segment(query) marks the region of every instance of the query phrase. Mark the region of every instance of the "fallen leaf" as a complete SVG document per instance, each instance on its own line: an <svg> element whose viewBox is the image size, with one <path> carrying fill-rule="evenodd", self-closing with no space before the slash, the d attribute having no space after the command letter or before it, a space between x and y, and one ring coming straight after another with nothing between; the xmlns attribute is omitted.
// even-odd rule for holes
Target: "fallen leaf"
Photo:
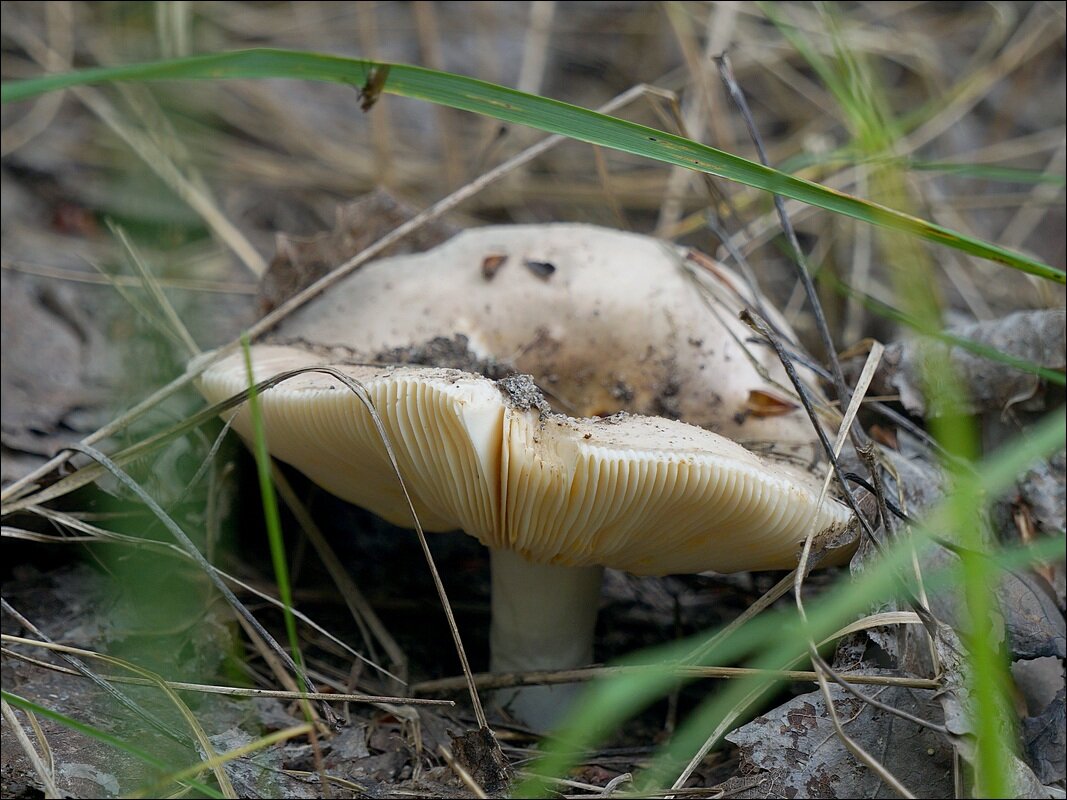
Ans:
<svg viewBox="0 0 1067 800"><path fill-rule="evenodd" d="M740 747L742 776L759 777L766 779L758 786L733 796L739 797L792 797L857 798L880 797L886 790L880 778L854 758L836 732L820 691L811 692L793 699L727 735L727 739ZM951 745L939 733L866 704L836 685L829 688L836 713L849 736L878 759L916 795L927 797L951 797L953 793ZM932 691L892 687L876 693L880 701L936 723L942 722L942 713ZM874 694L871 687L864 687L866 692Z"/></svg>
<svg viewBox="0 0 1067 800"><path fill-rule="evenodd" d="M762 390L750 390L745 406L745 411L750 415L761 418L780 416L787 414L798 408L797 404Z"/></svg>

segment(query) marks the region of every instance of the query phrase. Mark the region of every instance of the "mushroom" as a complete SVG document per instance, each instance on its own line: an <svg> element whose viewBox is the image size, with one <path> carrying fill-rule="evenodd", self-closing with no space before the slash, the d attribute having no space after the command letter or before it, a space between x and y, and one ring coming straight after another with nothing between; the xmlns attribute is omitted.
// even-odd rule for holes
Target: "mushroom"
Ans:
<svg viewBox="0 0 1067 800"><path fill-rule="evenodd" d="M441 368L335 365L364 386L379 415L420 521L427 531L465 530L490 548L493 574L491 645L493 671L576 667L590 662L602 567L609 566L641 575L782 568L793 566L801 542L810 530L828 536L844 529L851 515L835 501L819 502L814 479L802 472L760 457L723 436L677 421L623 414L607 418L576 419L541 410L504 386L479 376ZM390 468L386 450L367 407L332 376L312 372L289 379L262 395L261 406L270 451L328 490L399 525L411 526L410 513ZM535 727L548 727L557 717L570 691L560 686L516 690L510 710ZM299 348L260 345L252 348L256 381L295 369L322 365L322 358ZM248 383L241 354L235 354L206 370L199 385L208 400L218 401L242 391ZM246 411L239 411L232 422L244 436L251 431Z"/></svg>
<svg viewBox="0 0 1067 800"><path fill-rule="evenodd" d="M810 453L800 462L788 452L811 445L815 433L791 411L758 417L743 414L749 393L773 389L760 374L778 375L768 357L746 355L739 344L743 331L728 308L745 301L731 272L686 274L682 251L652 239L580 225L484 228L462 234L434 251L372 263L284 323L268 342L251 348L256 381L296 369L330 365L363 384L380 419L423 529L430 531L464 530L490 548L492 576L491 668L495 671L570 668L590 663L602 569L608 566L641 575L789 568L795 565L801 543L810 532L833 538L849 525L851 514L832 498L821 502ZM404 527L414 524L372 416L359 399L332 375L307 371L263 393L261 407L270 451L331 492ZM412 354L425 342L462 345L445 353L490 367L503 363L535 373L498 380L442 366L354 364ZM537 729L549 728L567 705L572 686L513 689L505 695L508 711ZM243 356L233 355L206 369L198 385L209 401L223 400L248 388ZM536 386L544 383L571 416L554 412ZM647 411L658 410L694 419L730 436ZM247 410L232 412L235 429L248 436ZM713 316L701 295L707 291L728 311ZM760 456L732 439L767 440ZM487 279L482 262L491 254L505 258ZM553 264L553 272L533 274L522 261Z"/></svg>

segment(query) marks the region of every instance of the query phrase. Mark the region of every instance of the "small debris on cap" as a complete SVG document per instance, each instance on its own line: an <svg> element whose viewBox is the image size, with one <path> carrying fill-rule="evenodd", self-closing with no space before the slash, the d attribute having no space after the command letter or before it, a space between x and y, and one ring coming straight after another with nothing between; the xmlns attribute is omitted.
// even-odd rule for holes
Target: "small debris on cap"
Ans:
<svg viewBox="0 0 1067 800"><path fill-rule="evenodd" d="M526 267L538 277L545 280L549 279L556 270L556 266L550 262L531 260L525 260L524 263Z"/></svg>
<svg viewBox="0 0 1067 800"><path fill-rule="evenodd" d="M501 267L504 265L508 257L506 254L490 254L483 258L481 266L482 275L486 281L492 280Z"/></svg>

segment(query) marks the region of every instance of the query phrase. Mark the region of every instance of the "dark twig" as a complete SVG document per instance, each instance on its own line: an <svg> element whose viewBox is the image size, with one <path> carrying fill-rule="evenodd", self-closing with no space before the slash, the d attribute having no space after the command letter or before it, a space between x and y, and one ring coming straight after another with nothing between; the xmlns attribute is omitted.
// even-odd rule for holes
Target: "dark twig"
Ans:
<svg viewBox="0 0 1067 800"><path fill-rule="evenodd" d="M812 657L818 667L822 669L830 678L847 692L863 702L867 703L883 711L894 715L918 725L942 734L947 734L947 729L943 725L935 723L878 700L860 690L853 685L827 663L821 655L816 650Z"/></svg>
<svg viewBox="0 0 1067 800"><path fill-rule="evenodd" d="M915 797L892 771L874 755L848 734L838 714L826 679L827 673L839 677L818 653L818 647L810 632L810 625L803 600L803 583L808 571L808 561L815 532L812 528L806 538L798 566L794 572L794 593L797 610L803 627L808 631L808 648L818 680L821 695L837 736L846 749L899 795L910 800ZM830 460L835 462L852 425L879 359L885 349L877 344L872 350L848 407L844 410L835 445L827 453ZM829 481L828 475L819 499L825 494ZM792 368L791 362L783 361L785 367ZM812 421L820 432L816 421L812 415ZM846 492L851 496L851 490L846 488ZM794 379L798 389L801 385Z"/></svg>
<svg viewBox="0 0 1067 800"><path fill-rule="evenodd" d="M884 403L879 401L874 401L869 404L872 410L882 415L899 427L918 439L925 445L935 452L942 462L973 474L974 470L973 465L950 452L927 432L921 428L903 414Z"/></svg>
<svg viewBox="0 0 1067 800"><path fill-rule="evenodd" d="M767 339L774 348L818 436L845 497L847 503L855 515L872 545L879 554L883 554L883 549L875 534L874 528L861 511L838 461L834 454L832 445L817 419L812 402L807 389L801 381L780 340L763 320L758 319L748 308L740 312L740 319ZM931 631L935 622L930 612L919 601L911 590L902 585L907 600L912 609Z"/></svg>
<svg viewBox="0 0 1067 800"><path fill-rule="evenodd" d="M900 519L908 524L912 524L913 520L895 504L884 497L884 491L880 491L868 481L855 473L845 473L843 478L863 488L875 497L880 497L887 510ZM888 520L888 515L882 513L882 521L889 531L891 523Z"/></svg>
<svg viewBox="0 0 1067 800"><path fill-rule="evenodd" d="M875 531L860 509L858 504L846 481L840 465L833 451L833 446L818 419L809 393L800 378L780 339L765 321L759 318L746 308L740 312L740 319L769 342L775 350L821 443L848 504L858 519L865 532L880 551L880 546L874 535Z"/></svg>
<svg viewBox="0 0 1067 800"><path fill-rule="evenodd" d="M367 703L387 703L395 705L423 705L456 706L454 701L399 696L352 693L327 692L316 694L303 693L283 690L272 690L175 681L167 680L164 684L176 690L234 697L265 698L275 698L285 700L299 700L304 698L334 702ZM0 654L21 660L27 663L65 675L80 676L76 670L61 666L0 646ZM141 686L158 686L159 682L143 677L108 674L104 676L105 681ZM64 653L60 650L51 650L59 655ZM19 644L29 640L19 640Z"/></svg>
<svg viewBox="0 0 1067 800"><path fill-rule="evenodd" d="M880 414L936 452L944 463L948 463L957 468L973 473L973 465L948 451L928 433L905 415L883 402L867 400L866 404L870 409ZM832 380L830 371L816 362L809 356L786 347L784 349L791 359L813 372L821 378L828 381ZM768 347L770 343L760 337L753 337L749 340Z"/></svg>
<svg viewBox="0 0 1067 800"><path fill-rule="evenodd" d="M774 194L773 199L782 229L793 251L797 273L806 293L825 351L830 373L842 411L850 404L852 394L845 381L832 336L814 286L809 268L781 196ZM831 445L816 417L810 399L781 343L780 339L765 321L756 319L747 309L741 312L742 320L764 335L775 349L816 431L847 501L875 549L881 554L882 548L870 523L860 511ZM744 120L762 164L770 166L765 149L743 94L734 76L727 55L714 58L721 77ZM863 430L846 419L849 426L848 434L861 457L872 472L875 484L872 489L877 501L883 527L887 532L891 530L891 524L874 457L872 444ZM820 679L820 686L844 744L859 759L878 772L884 781L904 796L911 796L903 785L879 763L847 737L834 715L826 683ZM943 728L883 704L844 684L839 675L825 662L812 644L810 648L816 670L830 676L853 694L871 704L914 722L944 732ZM928 630L932 630L933 616L911 591L907 590L908 601ZM798 575L797 604L803 618L804 614L799 587L804 575Z"/></svg>
<svg viewBox="0 0 1067 800"><path fill-rule="evenodd" d="M935 534L930 534L930 540L960 557L966 556L976 558L996 559L991 554L961 546L956 543ZM845 473L845 479L861 487L874 496L879 497L879 491L877 487L855 473ZM886 509L898 518L908 524L914 524L915 520L886 498L883 491L882 496ZM893 534L891 520L887 524L887 530L892 537ZM890 519L883 512L883 519ZM1007 572L1015 572L1011 568Z"/></svg>
<svg viewBox="0 0 1067 800"><path fill-rule="evenodd" d="M808 266L794 229L786 213L784 203L780 195L774 194L773 198L782 228L793 251L798 274L814 314L816 325L823 343L837 395L843 409L847 405L852 394L846 385L827 321L816 293ZM733 74L728 57L724 54L714 58L722 79L732 99L743 117L762 164L770 166L763 143L743 94Z"/></svg>
<svg viewBox="0 0 1067 800"><path fill-rule="evenodd" d="M669 670L680 680L730 680L755 675L773 676L787 681L812 682L817 679L815 672L795 669L769 670L741 667L708 666L674 663L649 665L595 666L572 669L500 673L479 673L472 676L477 686L484 689L492 689L574 683L584 682L625 675L638 675ZM939 680L907 676L875 675L863 673L844 673L840 678L847 683L882 687L895 686L913 689L941 690L942 686ZM419 696L466 690L468 682L467 676L460 675L418 682L409 687L412 693Z"/></svg>
<svg viewBox="0 0 1067 800"><path fill-rule="evenodd" d="M748 286L751 294L751 299L761 317L770 321L770 318L764 306L762 293L756 275L744 255L734 243L732 238L715 213L709 210L705 214L705 222L710 231L718 238L740 271ZM789 340L790 344L794 344L784 332L778 331L782 338Z"/></svg>

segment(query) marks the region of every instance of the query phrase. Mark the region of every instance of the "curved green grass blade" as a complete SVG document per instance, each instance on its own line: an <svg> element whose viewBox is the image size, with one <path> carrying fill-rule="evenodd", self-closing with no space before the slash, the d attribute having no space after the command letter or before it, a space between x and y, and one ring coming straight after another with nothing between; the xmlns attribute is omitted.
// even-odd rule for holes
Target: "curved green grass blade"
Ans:
<svg viewBox="0 0 1067 800"><path fill-rule="evenodd" d="M337 82L362 89L374 69L389 69L381 91L464 110L699 171L768 191L886 228L900 231L1063 284L1066 273L1038 260L959 233L908 214L848 195L669 133L540 96L532 95L472 78L403 64L389 64L300 51L254 49L133 65L97 68L7 83L0 90L0 100L6 103L26 99L48 91L108 81L128 81L253 78L283 78Z"/></svg>

